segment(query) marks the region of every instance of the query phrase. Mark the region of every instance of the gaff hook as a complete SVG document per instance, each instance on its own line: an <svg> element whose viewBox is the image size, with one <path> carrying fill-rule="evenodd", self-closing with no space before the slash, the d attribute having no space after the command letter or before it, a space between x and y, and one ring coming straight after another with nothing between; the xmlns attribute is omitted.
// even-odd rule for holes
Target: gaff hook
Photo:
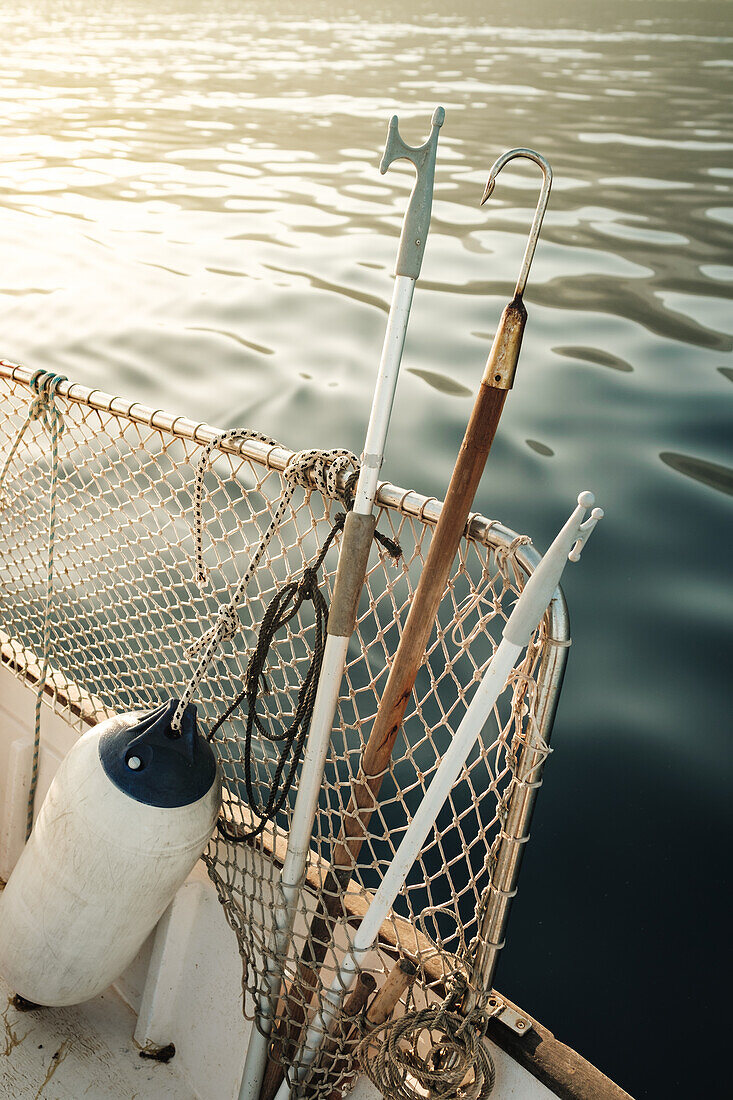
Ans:
<svg viewBox="0 0 733 1100"><path fill-rule="evenodd" d="M539 165L543 174L543 182L515 290L515 297L523 294L549 199L552 181L552 170L545 158L535 151L527 148L516 148L505 153L497 159L491 169L480 205L484 204L493 192L497 176L507 163L516 158L527 158Z"/></svg>
<svg viewBox="0 0 733 1100"><path fill-rule="evenodd" d="M511 389L518 361L527 314L522 295L524 291L550 193L552 178L552 172L549 164L539 153L526 148L517 148L504 153L492 166L480 205L484 204L493 191L497 175L510 160L520 157L531 159L541 167L543 174L543 184L526 247L522 264L513 299L504 309L491 349L482 381L488 386L500 390Z"/></svg>

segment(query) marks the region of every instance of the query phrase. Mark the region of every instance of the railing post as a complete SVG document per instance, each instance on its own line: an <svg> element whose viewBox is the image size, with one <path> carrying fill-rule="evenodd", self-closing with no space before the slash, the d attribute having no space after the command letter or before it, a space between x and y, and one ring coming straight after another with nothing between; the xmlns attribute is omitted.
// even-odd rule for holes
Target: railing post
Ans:
<svg viewBox="0 0 733 1100"><path fill-rule="evenodd" d="M546 623L552 622L553 636L547 639L537 679L539 687L535 718L531 726L531 736L518 755L514 785L490 883L487 888L488 898L477 936L477 946L471 983L472 994L466 1000L463 1011L470 1011L476 1000L476 994L492 990L498 958L504 943L511 902L516 893L521 860L529 832L536 796L542 781L543 765L547 754L544 746L549 743L558 702L570 643L567 610L562 592L558 590L550 606Z"/></svg>

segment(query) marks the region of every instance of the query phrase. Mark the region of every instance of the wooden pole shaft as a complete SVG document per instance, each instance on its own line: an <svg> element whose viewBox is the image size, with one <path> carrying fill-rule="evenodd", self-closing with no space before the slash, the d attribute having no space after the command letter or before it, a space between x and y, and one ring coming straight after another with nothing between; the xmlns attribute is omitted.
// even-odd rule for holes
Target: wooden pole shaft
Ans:
<svg viewBox="0 0 733 1100"><path fill-rule="evenodd" d="M352 1029L356 1017L362 1012L369 998L376 989L376 981L372 974L363 972L358 975L353 988L345 1001L341 1021L341 1028L345 1043ZM322 1046L318 1064L323 1064L333 1057L339 1046L338 1033L333 1033Z"/></svg>
<svg viewBox="0 0 733 1100"><path fill-rule="evenodd" d="M389 1018L404 993L414 982L417 976L417 967L409 959L401 959L391 970L384 984L374 998L366 1014L367 1023L373 1027L379 1026Z"/></svg>
<svg viewBox="0 0 733 1100"><path fill-rule="evenodd" d="M405 991L412 985L417 976L417 966L407 959L401 959L391 970L385 982L373 999L365 1015L367 1030L378 1027L389 1019ZM345 1070L361 1035L355 1021L344 1038L341 1051L332 1068L332 1076L335 1078ZM354 1071L329 1094L329 1100L341 1100L342 1094L353 1082Z"/></svg>
<svg viewBox="0 0 733 1100"><path fill-rule="evenodd" d="M352 786L352 796L345 815L343 833L333 853L332 864L339 868L353 868L375 807L383 776L390 763L393 747L437 616L438 610L498 424L508 391L482 384L464 438L445 500L380 703L379 709L363 755L360 773Z"/></svg>

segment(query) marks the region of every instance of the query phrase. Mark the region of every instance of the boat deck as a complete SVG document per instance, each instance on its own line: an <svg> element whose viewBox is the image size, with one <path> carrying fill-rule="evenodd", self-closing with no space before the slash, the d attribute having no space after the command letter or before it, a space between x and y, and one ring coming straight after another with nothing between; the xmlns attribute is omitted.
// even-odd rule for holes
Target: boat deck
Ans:
<svg viewBox="0 0 733 1100"><path fill-rule="evenodd" d="M0 1039L0 1096L14 1100L130 1100L196 1100L194 1091L176 1071L175 1060L166 1064L142 1058L133 1037L136 1018L133 1012L113 990L109 989L93 1000L78 1006L19 1011L12 1004L12 992L0 979L0 1001L4 1031Z"/></svg>

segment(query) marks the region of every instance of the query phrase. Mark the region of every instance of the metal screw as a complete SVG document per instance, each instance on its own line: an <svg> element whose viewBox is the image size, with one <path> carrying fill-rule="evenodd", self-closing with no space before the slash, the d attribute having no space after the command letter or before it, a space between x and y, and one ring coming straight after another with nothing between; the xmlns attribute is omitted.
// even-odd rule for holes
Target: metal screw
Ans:
<svg viewBox="0 0 733 1100"><path fill-rule="evenodd" d="M518 1020L515 1025L517 1029L524 1029L526 1025L525 1022L526 1021Z"/></svg>
<svg viewBox="0 0 733 1100"><path fill-rule="evenodd" d="M416 239L415 244L418 248L421 244L421 243L420 239Z"/></svg>
<svg viewBox="0 0 733 1100"><path fill-rule="evenodd" d="M142 762L140 758L136 756L131 756L127 762L129 768L133 770L137 770L141 768Z"/></svg>

